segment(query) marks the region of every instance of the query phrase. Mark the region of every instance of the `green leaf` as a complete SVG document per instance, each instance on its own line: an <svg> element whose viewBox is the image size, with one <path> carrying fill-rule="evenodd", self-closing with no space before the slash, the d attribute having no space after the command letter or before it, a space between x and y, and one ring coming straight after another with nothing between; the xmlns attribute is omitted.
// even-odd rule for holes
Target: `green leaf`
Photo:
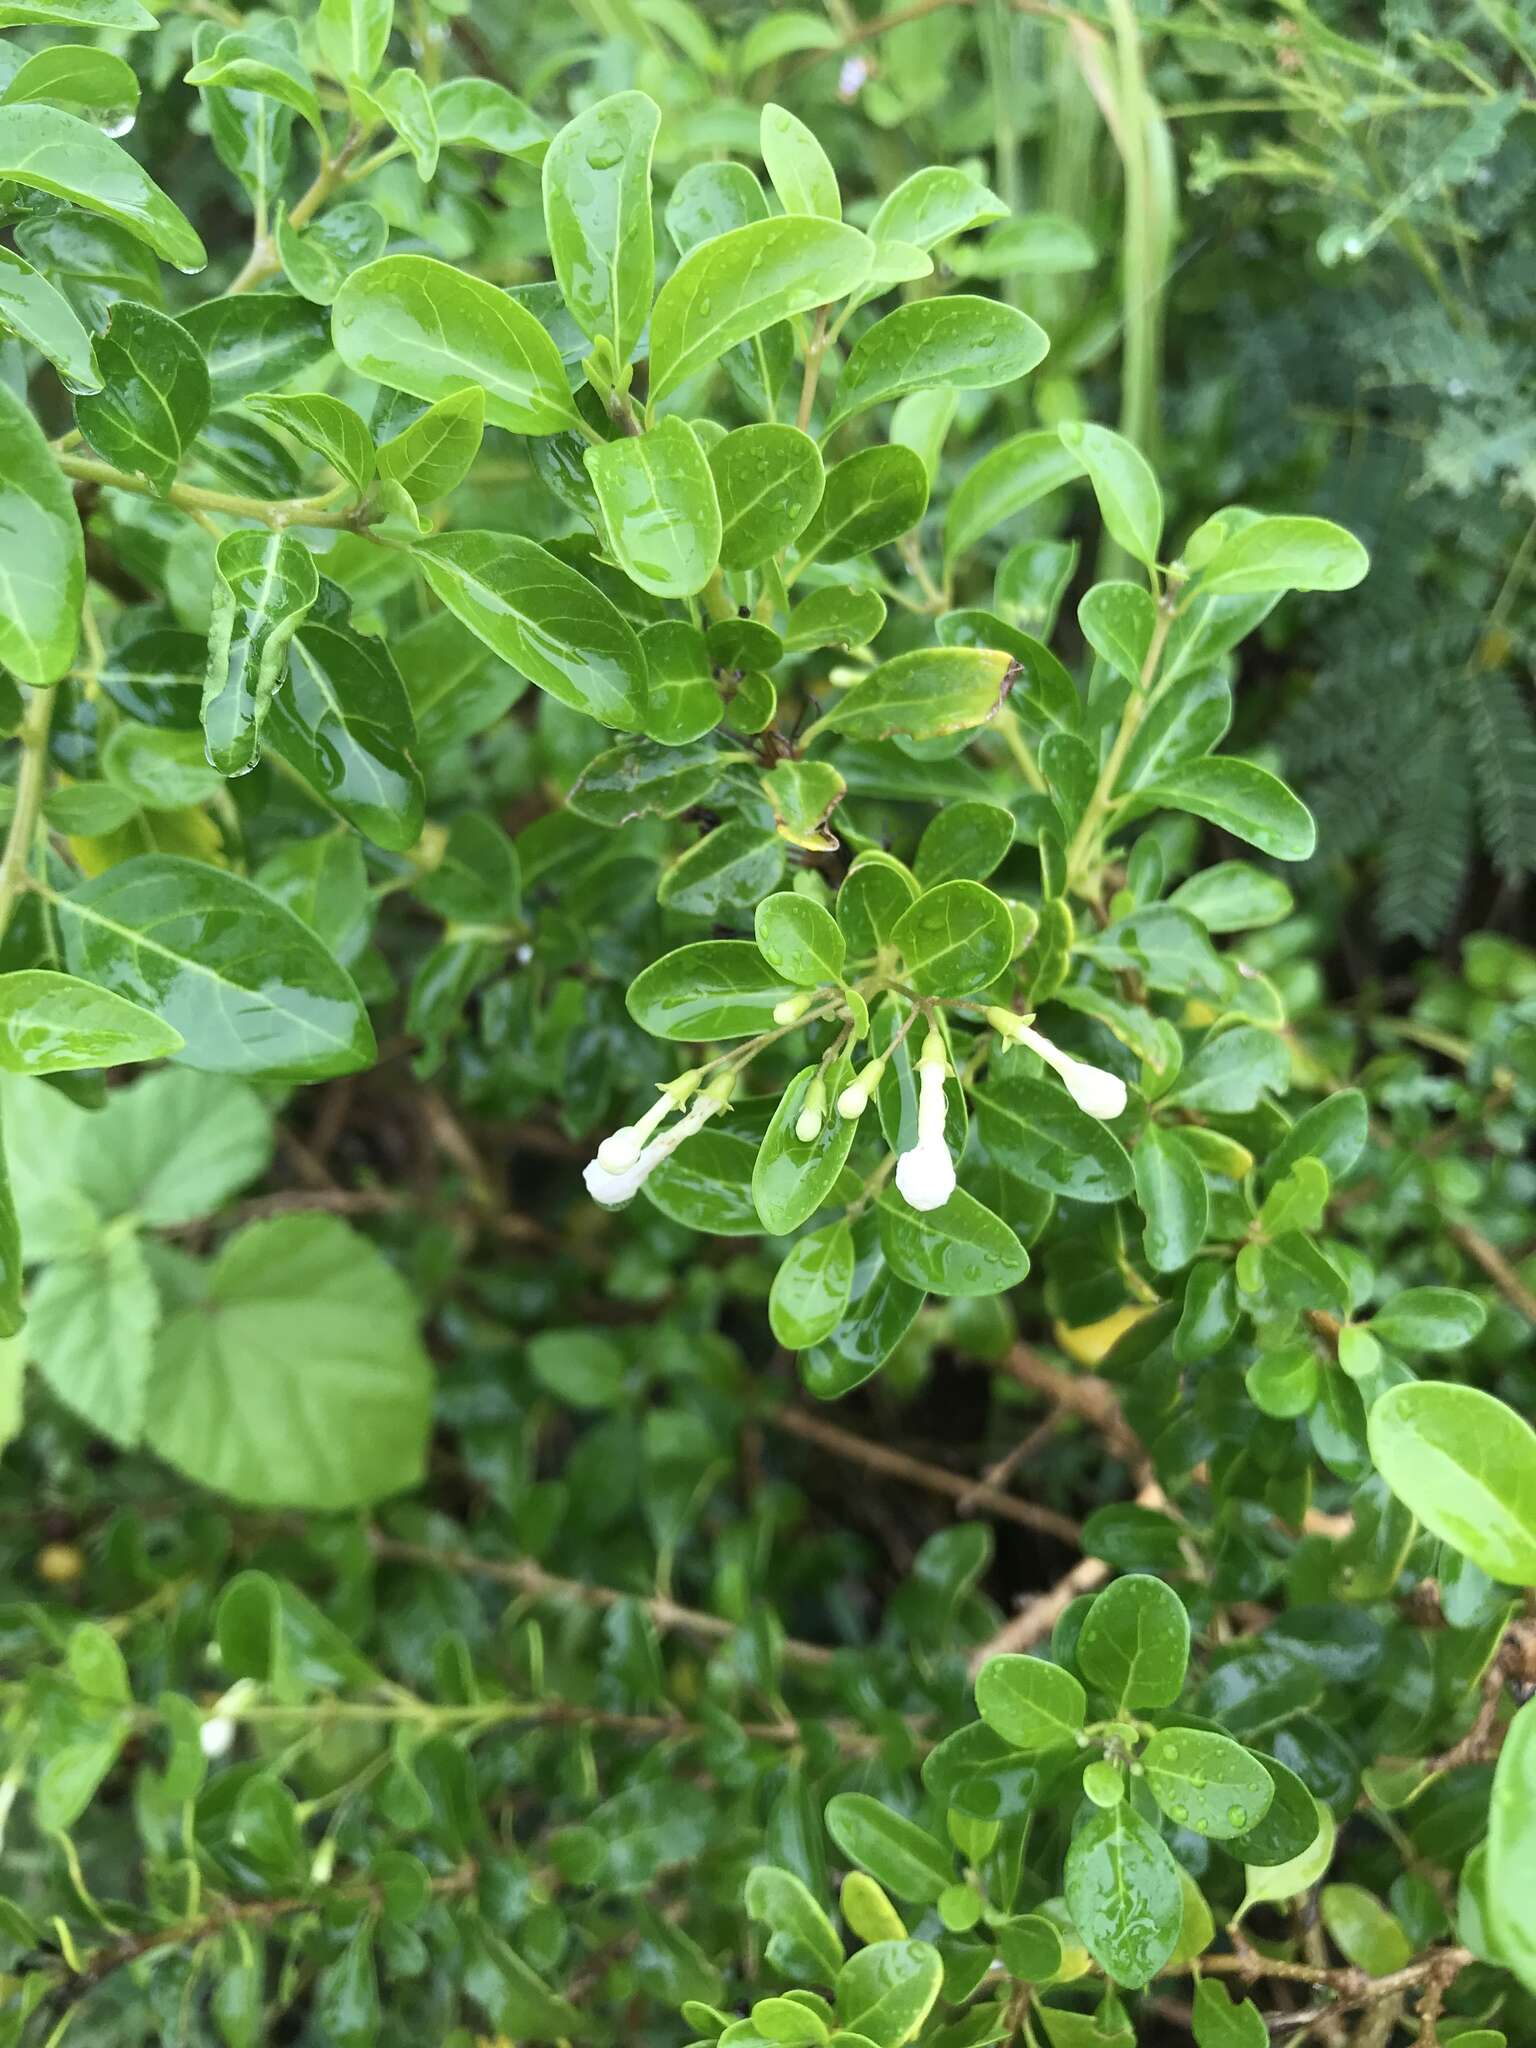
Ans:
<svg viewBox="0 0 1536 2048"><path fill-rule="evenodd" d="M891 444L861 449L828 470L820 503L798 539L800 560L845 561L898 539L919 523L928 502L929 476L922 459L907 447Z"/></svg>
<svg viewBox="0 0 1536 2048"><path fill-rule="evenodd" d="M1283 921L1294 909L1294 895L1282 879L1235 859L1200 871L1179 885L1168 900L1193 915L1213 934L1262 928Z"/></svg>
<svg viewBox="0 0 1536 2048"><path fill-rule="evenodd" d="M823 1981L830 1982L844 1965L844 1947L827 1915L801 1879L788 1870L762 1863L747 1872L743 1897L747 1913L768 1927L774 1939L788 1941L811 1958Z"/></svg>
<svg viewBox="0 0 1536 2048"><path fill-rule="evenodd" d="M154 853L125 861L60 898L57 909L71 971L153 1011L186 1041L179 1060L205 1070L308 1080L355 1070L372 1062L376 1048L366 1012L352 982L299 919L237 876L194 861Z"/></svg>
<svg viewBox="0 0 1536 2048"><path fill-rule="evenodd" d="M1389 1345L1408 1351L1446 1352L1462 1348L1480 1334L1486 1322L1486 1309L1477 1297L1457 1288L1419 1287L1402 1290L1371 1318L1370 1327L1373 1334Z"/></svg>
<svg viewBox="0 0 1536 2048"><path fill-rule="evenodd" d="M757 567L797 539L819 506L824 486L823 463L815 442L792 426L765 423L740 427L726 434L709 452L709 464L714 480L722 529L719 558L722 567L733 572Z"/></svg>
<svg viewBox="0 0 1536 2048"><path fill-rule="evenodd" d="M774 972L751 941L703 941L669 952L642 971L629 988L625 1002L636 1024L656 1037L680 1040L710 1040L749 1036L773 1028L773 1007L797 992L794 985Z"/></svg>
<svg viewBox="0 0 1536 2048"><path fill-rule="evenodd" d="M579 427L558 346L532 312L487 282L427 256L388 255L354 273L342 286L332 307L331 330L335 350L353 371L391 388L433 401L478 384L486 393L486 420L517 433L550 434Z"/></svg>
<svg viewBox="0 0 1536 2048"><path fill-rule="evenodd" d="M1324 1885L1318 1895L1319 1912L1324 1928L1348 1961L1374 1976L1387 1976L1409 1962L1414 1948L1400 1922L1372 1892L1357 1884Z"/></svg>
<svg viewBox="0 0 1536 2048"><path fill-rule="evenodd" d="M315 23L315 36L323 61L341 82L356 81L365 86L370 84L383 62L394 20L393 0L321 0Z"/></svg>
<svg viewBox="0 0 1536 2048"><path fill-rule="evenodd" d="M439 139L431 95L425 82L413 69L402 67L393 71L372 90L368 97L378 107L410 152L417 175L424 182L430 182L436 171L439 153Z"/></svg>
<svg viewBox="0 0 1536 2048"><path fill-rule="evenodd" d="M584 460L598 499L614 558L636 584L653 595L680 600L698 594L714 574L719 558L722 524L712 473L694 430L684 420L669 416L648 433L619 439L587 450Z"/></svg>
<svg viewBox="0 0 1536 2048"><path fill-rule="evenodd" d="M208 368L213 404L216 409L284 382L325 355L330 342L324 310L292 293L267 292L233 295L205 302L178 316L201 350Z"/></svg>
<svg viewBox="0 0 1536 2048"><path fill-rule="evenodd" d="M1188 1615L1178 1595L1161 1580L1146 1574L1129 1574L1116 1580L1095 1597L1078 1635L1075 1660L1083 1675L1112 1698L1118 1708L1172 1706L1181 1693L1189 1659L1190 1631Z"/></svg>
<svg viewBox="0 0 1536 2048"><path fill-rule="evenodd" d="M760 148L769 178L786 215L814 216L834 221L841 220L842 208L836 172L815 134L791 112L770 101L763 106L760 122Z"/></svg>
<svg viewBox="0 0 1536 2048"><path fill-rule="evenodd" d="M1250 1999L1243 1998L1234 2004L1227 1989L1215 1978L1202 1978L1196 1985L1193 2014L1193 2031L1196 2048L1268 2048L1271 2036L1262 2015Z"/></svg>
<svg viewBox="0 0 1536 2048"><path fill-rule="evenodd" d="M277 38L241 30L223 36L186 74L187 83L259 93L293 109L313 130L322 149L328 148L314 80L300 58Z"/></svg>
<svg viewBox="0 0 1536 2048"><path fill-rule="evenodd" d="M392 852L405 852L420 838L425 806L424 781L409 752L417 734L407 690L385 640L358 633L349 621L347 600L338 587L321 577L315 602L295 630L288 649L288 682L269 706L266 744L350 824L376 844Z"/></svg>
<svg viewBox="0 0 1536 2048"><path fill-rule="evenodd" d="M880 740L900 734L926 740L976 728L994 717L1006 699L1016 665L1009 654L956 646L914 650L879 665L857 684L839 694L821 722L851 739Z"/></svg>
<svg viewBox="0 0 1536 2048"><path fill-rule="evenodd" d="M1085 593L1079 605L1078 616L1085 638L1102 659L1130 684L1138 687L1156 627L1156 606L1150 594L1141 585L1114 581L1096 584Z"/></svg>
<svg viewBox="0 0 1536 2048"><path fill-rule="evenodd" d="M1164 1099L1177 1102L1186 1110L1224 1114L1248 1113L1257 1108L1267 1092L1283 1096L1289 1088L1291 1061L1286 1043L1273 1032L1241 1024L1209 1038L1188 1061Z"/></svg>
<svg viewBox="0 0 1536 2048"><path fill-rule="evenodd" d="M300 540L284 532L242 530L226 535L214 554L217 573L201 712L210 761L225 775L243 774L259 760L262 730L273 696L288 671L289 642L319 593L314 557Z"/></svg>
<svg viewBox="0 0 1536 2048"><path fill-rule="evenodd" d="M872 259L872 247L865 237L839 223L787 215L749 223L696 246L682 260L657 296L651 319L651 394L654 403L720 358L730 348L776 322L845 297L862 283Z"/></svg>
<svg viewBox="0 0 1536 2048"><path fill-rule="evenodd" d="M1514 1716L1498 1758L1489 1806L1486 1881L1488 1916L1501 1955L1528 1991L1536 1990L1536 1932L1532 1929L1528 1908L1536 1875L1536 1703L1526 1702Z"/></svg>
<svg viewBox="0 0 1536 2048"><path fill-rule="evenodd" d="M888 1189L876 1203L881 1242L888 1265L904 1280L942 1297L981 1297L1003 1293L1027 1277L1030 1261L1015 1231L978 1200L958 1188L941 1207L922 1212L912 1210L900 1194Z"/></svg>
<svg viewBox="0 0 1536 2048"><path fill-rule="evenodd" d="M781 1264L773 1281L768 1304L769 1321L776 1340L790 1350L799 1350L820 1342L834 1330L847 1307L854 1270L854 1246L851 1227L841 1219L797 1240Z"/></svg>
<svg viewBox="0 0 1536 2048"><path fill-rule="evenodd" d="M746 915L765 894L775 889L783 875L785 856L783 841L746 819L735 819L719 826L684 852L663 871L657 884L657 901L665 908L717 922L730 922Z"/></svg>
<svg viewBox="0 0 1536 2048"><path fill-rule="evenodd" d="M683 1143L646 1181L643 1192L650 1203L676 1223L712 1236L756 1234L761 1229L752 1198L751 1179L756 1151L756 1143L713 1125Z"/></svg>
<svg viewBox="0 0 1536 2048"><path fill-rule="evenodd" d="M316 2023L337 2048L367 2048L378 2039L381 2017L381 2002L377 1969L374 1958L375 1928L372 1918L364 1920L351 1935L339 1956L319 1970L315 1985L314 2004Z"/></svg>
<svg viewBox="0 0 1536 2048"><path fill-rule="evenodd" d="M540 161L549 143L544 126L528 107L504 86L486 78L462 77L439 84L431 95L440 142L493 151L531 164Z"/></svg>
<svg viewBox="0 0 1536 2048"><path fill-rule="evenodd" d="M913 861L913 872L925 890L954 879L984 880L995 870L1013 844L1016 824L1012 813L1000 805L973 799L946 804L925 828Z"/></svg>
<svg viewBox="0 0 1536 2048"><path fill-rule="evenodd" d="M76 415L80 428L97 452L119 468L144 476L161 492L170 488L185 453L203 427L212 404L208 369L195 342L180 323L146 306L125 302L115 307L106 333L96 341L96 359L104 389L77 398Z"/></svg>
<svg viewBox="0 0 1536 2048"><path fill-rule="evenodd" d="M793 608L785 628L784 638L787 651L805 652L829 645L849 649L867 646L879 633L886 619L886 605L877 592L869 588L834 585L812 593Z"/></svg>
<svg viewBox="0 0 1536 2048"><path fill-rule="evenodd" d="M702 800L714 788L722 773L719 754L709 745L674 746L634 739L598 754L588 763L566 797L568 807L579 816L612 829L642 816L676 817Z"/></svg>
<svg viewBox="0 0 1536 2048"><path fill-rule="evenodd" d="M137 1442L144 1422L154 1334L160 1315L160 1300L137 1238L127 1235L104 1236L89 1252L52 1261L30 1292L25 1342L30 1360L57 1396L96 1431L125 1447Z"/></svg>
<svg viewBox="0 0 1536 2048"><path fill-rule="evenodd" d="M611 354L611 375L627 366L649 317L655 276L650 165L661 113L655 103L641 91L613 94L584 109L565 125L550 144L543 166L543 201L551 258L567 309L589 339L606 341Z"/></svg>
<svg viewBox="0 0 1536 2048"><path fill-rule="evenodd" d="M53 106L26 103L0 106L0 179L48 193L116 223L185 273L200 270L207 260L203 244L183 214L123 149L91 123ZM17 20L15 0L8 0L3 12Z"/></svg>
<svg viewBox="0 0 1536 2048"><path fill-rule="evenodd" d="M640 638L648 673L644 725L647 736L668 746L688 746L714 729L724 717L725 703L716 684L707 640L696 625L670 618L645 627Z"/></svg>
<svg viewBox="0 0 1536 2048"><path fill-rule="evenodd" d="M889 402L911 392L941 386L957 389L989 389L1021 379L1045 357L1048 337L1032 319L1003 302L960 294L915 300L897 309L865 331L853 348L839 378L834 407L827 424L828 431L872 405Z"/></svg>
<svg viewBox="0 0 1536 2048"><path fill-rule="evenodd" d="M931 1905L954 1880L954 1854L923 1829L871 1796L846 1792L830 1799L824 1811L828 1830L838 1847L898 1898Z"/></svg>
<svg viewBox="0 0 1536 2048"><path fill-rule="evenodd" d="M1141 1756L1149 1788L1161 1809L1174 1821L1209 1837L1224 1840L1240 1836L1257 1824L1273 1800L1273 1784L1261 1761L1227 1736L1208 1731L1181 1728L1158 1731Z"/></svg>
<svg viewBox="0 0 1536 2048"><path fill-rule="evenodd" d="M133 1002L65 974L39 968L0 974L0 1068L13 1073L45 1074L164 1058L182 1049L180 1034Z"/></svg>
<svg viewBox="0 0 1536 2048"><path fill-rule="evenodd" d="M1142 1240L1149 1262L1157 1273L1177 1272L1195 1256L1208 1229L1209 1199L1205 1177L1194 1151L1177 1131L1149 1122L1140 1136L1133 1155L1137 1199L1146 1221Z"/></svg>
<svg viewBox="0 0 1536 2048"><path fill-rule="evenodd" d="M145 1440L159 1455L198 1482L245 1504L338 1510L364 1504L412 1486L422 1477L432 1374L416 1333L416 1305L408 1287L372 1245L332 1216L298 1215L250 1224L225 1243L211 1267L202 1299L166 1319L157 1339L145 1419Z"/></svg>
<svg viewBox="0 0 1536 2048"><path fill-rule="evenodd" d="M247 401L248 408L322 457L339 476L361 494L373 478L376 454L371 434L358 412L344 402L325 393L275 394L252 394Z"/></svg>
<svg viewBox="0 0 1536 2048"><path fill-rule="evenodd" d="M945 562L954 562L986 534L1034 505L1038 500L1084 473L1084 463L1053 429L1026 431L1001 444L970 470L954 492L945 518Z"/></svg>
<svg viewBox="0 0 1536 2048"><path fill-rule="evenodd" d="M1230 533L1201 571L1200 594L1244 595L1295 590L1345 591L1361 583L1369 568L1369 556L1358 540L1344 528L1321 518L1298 516L1260 517Z"/></svg>
<svg viewBox="0 0 1536 2048"><path fill-rule="evenodd" d="M7 248L0 248L0 333L13 333L54 365L67 389L78 394L100 390L103 378L95 363L91 338L62 293L26 261Z"/></svg>
<svg viewBox="0 0 1536 2048"><path fill-rule="evenodd" d="M1059 438L1090 478L1106 528L1113 539L1136 559L1149 566L1156 564L1163 523L1162 499L1155 476L1142 454L1127 439L1105 427L1071 420L1058 427Z"/></svg>
<svg viewBox="0 0 1536 2048"><path fill-rule="evenodd" d="M1279 778L1253 763L1229 757L1205 757L1161 773L1154 782L1138 791L1138 807L1164 806L1193 813L1253 845L1274 858L1294 861L1308 859L1316 846L1316 828L1310 812Z"/></svg>
<svg viewBox="0 0 1536 2048"><path fill-rule="evenodd" d="M773 969L795 985L811 988L840 979L846 954L846 940L830 912L810 899L789 891L769 896L755 907L754 928L758 948Z"/></svg>
<svg viewBox="0 0 1536 2048"><path fill-rule="evenodd" d="M426 506L449 494L467 475L479 451L484 433L485 393L477 386L471 386L437 401L397 435L384 442L377 451L379 475L399 484L416 504Z"/></svg>
<svg viewBox="0 0 1536 2048"><path fill-rule="evenodd" d="M1391 1388L1372 1405L1367 1421L1371 1458L1395 1496L1434 1534L1497 1580L1514 1585L1536 1585L1536 1432L1508 1405L1480 1389L1445 1383L1407 1383Z"/></svg>
<svg viewBox="0 0 1536 2048"><path fill-rule="evenodd" d="M639 730L645 721L646 663L640 643L626 619L592 583L534 542L510 534L457 532L421 542L414 552L430 585L442 602L494 652L558 700L620 730Z"/></svg>
<svg viewBox="0 0 1536 2048"><path fill-rule="evenodd" d="M1079 1681L1069 1672L1036 1656L1005 1655L989 1658L977 1675L975 1686L977 1708L982 1720L1013 1748L1030 1753L1074 1747L1086 1717L1086 1697Z"/></svg>
<svg viewBox="0 0 1536 2048"><path fill-rule="evenodd" d="M1073 1837L1065 1862L1064 1895L1075 1926L1093 1957L1115 1983L1137 1989L1155 1977L1171 1955L1178 1939L1184 1909L1178 1867L1164 1840L1127 1804L1096 1813Z"/></svg>
<svg viewBox="0 0 1536 2048"><path fill-rule="evenodd" d="M758 779L773 813L778 835L790 844L811 851L833 851L839 843L828 827L828 821L848 789L837 768L822 762L784 761Z"/></svg>
<svg viewBox="0 0 1536 2048"><path fill-rule="evenodd" d="M960 233L1005 217L1009 210L1004 201L963 170L947 166L930 166L914 172L883 199L870 223L869 235L877 243L895 241L930 249Z"/></svg>
<svg viewBox="0 0 1536 2048"><path fill-rule="evenodd" d="M17 1435L21 1425L21 1407L24 1358L21 1346L13 1341L25 1318L22 1302L23 1276L23 1254L20 1231L5 1150L4 1132L0 1129L0 1451Z"/></svg>
<svg viewBox="0 0 1536 2048"><path fill-rule="evenodd" d="M275 229L275 243L285 274L297 293L318 306L330 306L347 278L356 270L382 256L389 232L383 216L367 202L355 201L332 207L302 233L292 227L286 212L280 212Z"/></svg>
<svg viewBox="0 0 1536 2048"><path fill-rule="evenodd" d="M990 1156L1009 1173L1033 1187L1083 1202L1106 1203L1122 1199L1133 1191L1133 1169L1130 1155L1103 1122L1078 1109L1061 1088L1023 1073L1011 1063L994 1061L985 1090L971 1091L980 1134Z"/></svg>
<svg viewBox="0 0 1536 2048"><path fill-rule="evenodd" d="M1014 949L1014 925L1005 903L978 882L954 880L925 891L898 919L891 936L905 963L907 983L921 996L965 996L986 987L1007 967Z"/></svg>
<svg viewBox="0 0 1536 2048"><path fill-rule="evenodd" d="M272 1119L251 1087L228 1077L176 1067L136 1080L132 1086L112 1089L106 1107L90 1118L91 1143L82 1149L75 1171L80 1187L107 1220L129 1215L154 1228L174 1228L212 1213L220 1203L256 1179L266 1168L272 1152Z"/></svg>
<svg viewBox="0 0 1536 2048"><path fill-rule="evenodd" d="M831 2048L852 2048L860 2040L874 2044L874 2048L900 2048L916 2036L938 1998L944 1979L944 1962L937 1949L920 1941L874 1943L858 1951L839 1973L836 1989L837 2016L846 2033L832 2036Z"/></svg>
<svg viewBox="0 0 1536 2048"><path fill-rule="evenodd" d="M541 1330L529 1342L527 1354L529 1368L539 1384L563 1402L580 1409L599 1411L610 1409L622 1394L627 1368L622 1350L609 1338L595 1331L579 1330Z"/></svg>
<svg viewBox="0 0 1536 2048"><path fill-rule="evenodd" d="M72 494L31 414L6 382L0 382L0 531L6 542L0 554L0 662L22 682L35 687L55 683L71 666L78 637L85 581L83 538Z"/></svg>
<svg viewBox="0 0 1536 2048"><path fill-rule="evenodd" d="M837 1116L833 1103L851 1078L847 1060L838 1060L823 1074L818 1062L804 1067L786 1087L758 1151L752 1174L753 1201L764 1229L777 1236L788 1235L810 1219L830 1198L857 1133L857 1121ZM795 1132L796 1121L805 1107L808 1088L820 1074L828 1101L817 1133L810 1142L802 1142Z"/></svg>
<svg viewBox="0 0 1536 2048"><path fill-rule="evenodd" d="M159 25L152 14L132 0L4 0L0 7L0 27L53 23L76 28L102 28L131 32L155 28Z"/></svg>

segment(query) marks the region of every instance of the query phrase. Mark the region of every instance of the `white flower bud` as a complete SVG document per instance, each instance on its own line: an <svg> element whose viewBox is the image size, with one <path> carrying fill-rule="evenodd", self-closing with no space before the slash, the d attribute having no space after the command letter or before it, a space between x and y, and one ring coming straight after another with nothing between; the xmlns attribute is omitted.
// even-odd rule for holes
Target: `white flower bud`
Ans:
<svg viewBox="0 0 1536 2048"><path fill-rule="evenodd" d="M986 1012L987 1021L1005 1037L1030 1049L1059 1075L1073 1100L1087 1115L1112 1122L1124 1112L1128 1098L1127 1086L1118 1076L1065 1053L1014 1014L993 1007Z"/></svg>
<svg viewBox="0 0 1536 2048"><path fill-rule="evenodd" d="M210 1759L216 1759L226 1755L232 1746L236 1732L236 1722L228 1716L214 1715L202 1722L199 1731L199 1744L204 1756Z"/></svg>
<svg viewBox="0 0 1536 2048"><path fill-rule="evenodd" d="M838 1115L846 1120L854 1121L861 1117L879 1086L885 1072L886 1060L878 1057L869 1062L859 1076L840 1092L836 1105Z"/></svg>
<svg viewBox="0 0 1536 2048"><path fill-rule="evenodd" d="M771 1014L774 1023L783 1026L795 1023L806 1013L816 999L817 991L800 991L782 1000L775 1005Z"/></svg>
<svg viewBox="0 0 1536 2048"><path fill-rule="evenodd" d="M948 1149L941 1136L937 1141L919 1144L898 1158L895 1176L898 1189L913 1210L929 1211L943 1206L955 1191L956 1174Z"/></svg>
<svg viewBox="0 0 1536 2048"><path fill-rule="evenodd" d="M638 1160L650 1135L675 1109L680 1108L697 1086L699 1075L697 1069L692 1069L661 1087L658 1101L633 1124L616 1130L598 1146L597 1162L609 1174L622 1177Z"/></svg>
<svg viewBox="0 0 1536 2048"><path fill-rule="evenodd" d="M638 1192L655 1160L649 1156L654 1147L644 1152L626 1169L620 1172L609 1171L598 1159L591 1160L582 1171L588 1192L594 1201L606 1208L616 1208L627 1204Z"/></svg>
<svg viewBox="0 0 1536 2048"><path fill-rule="evenodd" d="M824 1082L819 1074L814 1076L808 1087L794 1128L797 1141L803 1144L812 1144L820 1134L825 1117L826 1091Z"/></svg>

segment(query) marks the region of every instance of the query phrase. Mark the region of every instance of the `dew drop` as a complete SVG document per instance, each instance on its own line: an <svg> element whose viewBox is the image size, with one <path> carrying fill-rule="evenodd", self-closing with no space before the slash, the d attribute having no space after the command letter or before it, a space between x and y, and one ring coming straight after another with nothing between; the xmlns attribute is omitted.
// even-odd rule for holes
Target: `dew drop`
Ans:
<svg viewBox="0 0 1536 2048"><path fill-rule="evenodd" d="M1230 1824L1239 1830L1246 1829L1249 1823L1246 1809L1239 1805L1234 1804L1227 1809L1227 1817Z"/></svg>
<svg viewBox="0 0 1536 2048"><path fill-rule="evenodd" d="M596 143L586 152L586 161L590 169L601 171L612 168L620 162L622 155L622 148L619 143Z"/></svg>
<svg viewBox="0 0 1536 2048"><path fill-rule="evenodd" d="M1184 1823L1188 1818L1188 1808L1181 1803L1175 1803L1170 1806L1169 1810L1172 1818L1179 1823Z"/></svg>

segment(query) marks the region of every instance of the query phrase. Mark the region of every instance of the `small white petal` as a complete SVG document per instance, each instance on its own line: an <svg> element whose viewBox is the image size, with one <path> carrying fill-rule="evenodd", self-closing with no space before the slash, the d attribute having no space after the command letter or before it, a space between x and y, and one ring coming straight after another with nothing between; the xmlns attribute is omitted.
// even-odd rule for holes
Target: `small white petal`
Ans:
<svg viewBox="0 0 1536 2048"><path fill-rule="evenodd" d="M1084 1062L1072 1060L1058 1064L1057 1070L1076 1104L1088 1115L1108 1121L1118 1118L1125 1110L1128 1098L1126 1084L1117 1076Z"/></svg>
<svg viewBox="0 0 1536 2048"><path fill-rule="evenodd" d="M588 1191L594 1201L606 1208L621 1207L635 1197L655 1160L646 1151L626 1171L619 1173L610 1172L595 1158L584 1169L583 1176Z"/></svg>
<svg viewBox="0 0 1536 2048"><path fill-rule="evenodd" d="M236 1723L229 1717L215 1715L204 1721L199 1729L199 1744L205 1757L216 1759L226 1755L233 1743L236 1732Z"/></svg>
<svg viewBox="0 0 1536 2048"><path fill-rule="evenodd" d="M955 1191L956 1175L949 1153L942 1140L936 1144L921 1144L898 1157L895 1176L898 1189L912 1208L921 1212L941 1208Z"/></svg>
<svg viewBox="0 0 1536 2048"><path fill-rule="evenodd" d="M634 1126L627 1126L615 1131L599 1145L596 1157L598 1165L610 1175L621 1176L638 1160L643 1147L642 1138Z"/></svg>

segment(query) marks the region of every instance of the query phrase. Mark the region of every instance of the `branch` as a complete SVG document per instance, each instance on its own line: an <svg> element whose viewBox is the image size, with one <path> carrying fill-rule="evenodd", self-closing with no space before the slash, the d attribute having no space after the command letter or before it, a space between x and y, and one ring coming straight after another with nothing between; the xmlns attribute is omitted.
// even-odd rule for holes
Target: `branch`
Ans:
<svg viewBox="0 0 1536 2048"><path fill-rule="evenodd" d="M48 740L56 697L54 688L43 688L30 693L18 737L21 751L13 811L0 860L0 937L7 929L13 907L24 884L46 784Z"/></svg>
<svg viewBox="0 0 1536 2048"><path fill-rule="evenodd" d="M1536 1325L1536 1295L1525 1284L1492 1242L1469 1224L1452 1223L1448 1227L1448 1234L1478 1264L1508 1302L1527 1320Z"/></svg>

